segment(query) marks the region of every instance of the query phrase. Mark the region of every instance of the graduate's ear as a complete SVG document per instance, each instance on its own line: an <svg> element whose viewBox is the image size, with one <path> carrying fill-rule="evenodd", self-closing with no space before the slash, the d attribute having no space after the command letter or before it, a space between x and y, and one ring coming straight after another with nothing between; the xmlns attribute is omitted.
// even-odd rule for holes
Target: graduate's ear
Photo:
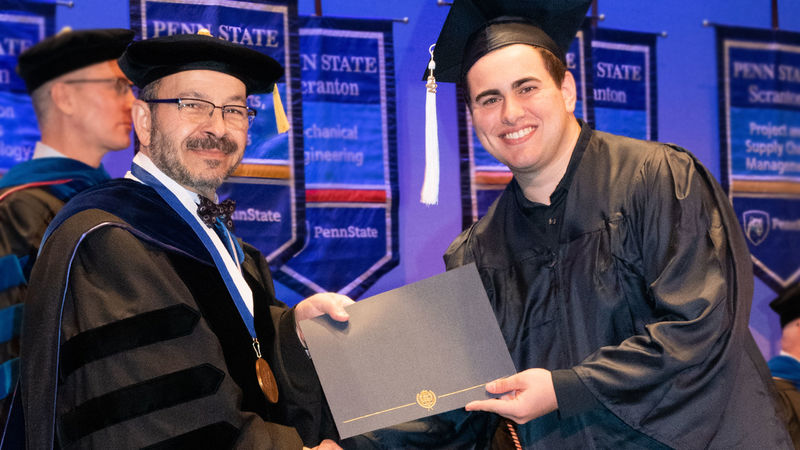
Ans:
<svg viewBox="0 0 800 450"><path fill-rule="evenodd" d="M137 138L138 138L140 145L144 147L149 147L153 120L153 115L150 109L150 105L142 100L136 99L132 105L132 119Z"/></svg>
<svg viewBox="0 0 800 450"><path fill-rule="evenodd" d="M576 103L577 99L577 89L575 81L573 76L571 72L567 70L561 86L562 97L563 97L565 103L565 107L568 112L573 113L575 112Z"/></svg>

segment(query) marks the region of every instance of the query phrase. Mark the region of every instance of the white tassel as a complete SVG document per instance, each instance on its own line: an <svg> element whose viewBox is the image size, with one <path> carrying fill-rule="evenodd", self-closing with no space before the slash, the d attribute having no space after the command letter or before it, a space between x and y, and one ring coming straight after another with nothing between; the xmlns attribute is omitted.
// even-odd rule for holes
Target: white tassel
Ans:
<svg viewBox="0 0 800 450"><path fill-rule="evenodd" d="M439 160L438 127L436 108L436 91L437 87L434 75L435 63L433 57L433 51L435 44L428 49L431 55L431 59L428 66L429 74L426 85L427 90L426 97L425 152L426 160L424 180L421 192L421 201L423 204L430 205L438 204L439 178Z"/></svg>

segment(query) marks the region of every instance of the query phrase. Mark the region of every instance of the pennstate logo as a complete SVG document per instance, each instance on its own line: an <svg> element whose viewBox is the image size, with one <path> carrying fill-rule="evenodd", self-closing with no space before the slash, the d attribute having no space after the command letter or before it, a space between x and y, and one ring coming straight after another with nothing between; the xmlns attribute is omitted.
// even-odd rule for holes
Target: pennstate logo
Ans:
<svg viewBox="0 0 800 450"><path fill-rule="evenodd" d="M753 245L757 246L765 241L771 227L769 213L758 210L748 210L743 213L743 219L744 233L746 237Z"/></svg>

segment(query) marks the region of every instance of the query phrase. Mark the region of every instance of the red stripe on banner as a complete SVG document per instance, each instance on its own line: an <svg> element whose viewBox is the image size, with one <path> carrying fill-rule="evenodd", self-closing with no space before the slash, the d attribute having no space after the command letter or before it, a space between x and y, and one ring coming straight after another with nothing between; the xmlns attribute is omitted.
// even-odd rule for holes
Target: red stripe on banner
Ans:
<svg viewBox="0 0 800 450"><path fill-rule="evenodd" d="M336 189L306 189L306 202L310 203L333 202L381 203L386 203L386 192L383 190L368 190Z"/></svg>
<svg viewBox="0 0 800 450"><path fill-rule="evenodd" d="M512 173L504 171L498 172L490 171L492 172L475 172L475 184L493 184L504 185L509 183L512 177Z"/></svg>
<svg viewBox="0 0 800 450"><path fill-rule="evenodd" d="M38 182L34 182L21 185L11 188L0 196L0 201L1 201L13 193L19 191L29 188L45 186L52 185L63 184L72 181L72 179L62 179L60 180L46 181Z"/></svg>

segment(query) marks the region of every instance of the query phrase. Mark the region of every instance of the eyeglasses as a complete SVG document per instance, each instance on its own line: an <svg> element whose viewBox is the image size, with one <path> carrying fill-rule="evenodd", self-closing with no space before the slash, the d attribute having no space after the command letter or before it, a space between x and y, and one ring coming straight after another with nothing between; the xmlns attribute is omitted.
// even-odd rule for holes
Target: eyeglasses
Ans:
<svg viewBox="0 0 800 450"><path fill-rule="evenodd" d="M108 78L86 79L77 79L65 80L62 82L69 84L92 83L114 83L114 88L115 92L119 95L124 95L130 92L132 84L128 79L119 77L117 78Z"/></svg>
<svg viewBox="0 0 800 450"><path fill-rule="evenodd" d="M245 129L249 127L256 115L257 111L249 107L238 105L226 105L218 106L211 102L205 100L192 98L174 98L170 99L158 99L144 100L148 103L170 103L177 104L179 113L182 119L195 123L203 123L209 120L212 116L215 109L220 108L223 120L231 127L238 129Z"/></svg>

